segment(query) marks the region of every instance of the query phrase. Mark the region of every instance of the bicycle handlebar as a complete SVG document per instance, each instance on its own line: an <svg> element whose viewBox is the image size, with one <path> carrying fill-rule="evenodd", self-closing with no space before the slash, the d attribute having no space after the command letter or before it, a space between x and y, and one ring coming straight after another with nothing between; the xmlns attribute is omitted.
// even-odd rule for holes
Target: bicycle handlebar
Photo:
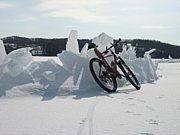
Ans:
<svg viewBox="0 0 180 135"><path fill-rule="evenodd" d="M121 40L121 38L120 38L114 43L110 43L112 44L109 48L105 48L107 49L100 54L107 54L109 50L113 47L116 47L117 45Z"/></svg>

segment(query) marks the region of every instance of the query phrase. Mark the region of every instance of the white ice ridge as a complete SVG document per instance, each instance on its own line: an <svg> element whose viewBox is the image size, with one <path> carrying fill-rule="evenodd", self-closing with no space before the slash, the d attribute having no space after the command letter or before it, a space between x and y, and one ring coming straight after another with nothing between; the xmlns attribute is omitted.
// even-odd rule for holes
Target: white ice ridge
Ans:
<svg viewBox="0 0 180 135"><path fill-rule="evenodd" d="M59 87L63 87L64 84L69 78L73 80L68 82L68 86L75 86L80 88L84 88L90 86L97 85L91 75L89 68L89 61L92 57L96 57L92 49L87 51L88 45L87 43L79 54L79 51L77 39L77 31L71 31L70 35L67 42L67 46L66 50L61 53L57 55L62 64L61 66L52 59L45 61L33 61L33 57L29 51L29 48L24 48L13 51L7 55L7 57L3 50L1 53L2 57L6 56L3 64L0 67L0 89L7 89L11 86L9 85L16 86L19 84L25 84L29 82L36 82L44 85L48 89L59 89ZM158 79L156 72L157 68L157 64L152 61L150 54L153 50L145 54L144 58L137 58L136 55L135 48L131 46L124 46L122 52L118 54L122 57L129 66L135 73L138 79L142 83L147 83L152 82ZM103 33L98 36L94 38L92 42L98 44L102 50L106 45L108 46L112 42L112 38L106 34ZM119 87L123 86L127 84L126 79L122 79L118 81ZM1 41L1 47L3 45ZM11 83L6 83L10 81Z"/></svg>

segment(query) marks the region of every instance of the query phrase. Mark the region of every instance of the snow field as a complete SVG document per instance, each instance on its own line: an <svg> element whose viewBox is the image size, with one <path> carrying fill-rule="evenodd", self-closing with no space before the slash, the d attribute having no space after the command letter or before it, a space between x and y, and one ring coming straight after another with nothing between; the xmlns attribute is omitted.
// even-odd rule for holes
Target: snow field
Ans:
<svg viewBox="0 0 180 135"><path fill-rule="evenodd" d="M179 129L180 123L180 105L179 76L176 75L180 73L180 63L160 63L158 69L157 76L161 76L159 80L153 83L143 84L142 89L137 91L133 87L127 86L120 88L117 93L111 94L104 92L99 88L93 89L84 89L84 92L80 92L76 91L70 92L67 86L67 91L51 99L42 101L40 96L33 96L17 98L9 98L5 97L0 99L0 134L7 135L14 135L18 134L20 135L27 134L50 135L48 134L57 135L59 134L64 135L94 135L92 134L101 135L117 134L126 135L126 134L133 135L162 135L165 133L168 135L179 135L180 131ZM26 89L25 85L23 89Z"/></svg>

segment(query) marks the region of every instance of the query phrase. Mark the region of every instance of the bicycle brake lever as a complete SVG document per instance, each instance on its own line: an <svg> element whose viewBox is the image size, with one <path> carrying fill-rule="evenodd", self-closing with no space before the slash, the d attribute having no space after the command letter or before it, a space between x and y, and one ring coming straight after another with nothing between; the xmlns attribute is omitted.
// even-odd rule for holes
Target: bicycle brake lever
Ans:
<svg viewBox="0 0 180 135"><path fill-rule="evenodd" d="M105 53L106 55L108 52L108 50L106 50Z"/></svg>
<svg viewBox="0 0 180 135"><path fill-rule="evenodd" d="M107 54L108 53L108 49L105 50L105 51L100 54Z"/></svg>
<svg viewBox="0 0 180 135"><path fill-rule="evenodd" d="M114 44L114 45L112 46L117 47L117 45L121 40L121 38L119 38Z"/></svg>

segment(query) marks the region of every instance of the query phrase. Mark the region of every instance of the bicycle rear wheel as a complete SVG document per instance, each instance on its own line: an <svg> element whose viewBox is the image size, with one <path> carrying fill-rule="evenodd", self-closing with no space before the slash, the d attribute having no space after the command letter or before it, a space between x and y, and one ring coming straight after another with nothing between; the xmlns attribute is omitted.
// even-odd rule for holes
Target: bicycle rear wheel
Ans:
<svg viewBox="0 0 180 135"><path fill-rule="evenodd" d="M105 67L104 63L99 59L97 58L92 58L89 63L89 67L92 75L93 77L100 87L104 89L105 91L110 92L115 92L117 88L117 84L116 79L112 74L109 74Z"/></svg>
<svg viewBox="0 0 180 135"><path fill-rule="evenodd" d="M138 80L135 75L132 71L127 65L122 58L118 58L121 60L117 62L118 67L120 68L126 77L126 78L138 91L141 87L141 86Z"/></svg>

